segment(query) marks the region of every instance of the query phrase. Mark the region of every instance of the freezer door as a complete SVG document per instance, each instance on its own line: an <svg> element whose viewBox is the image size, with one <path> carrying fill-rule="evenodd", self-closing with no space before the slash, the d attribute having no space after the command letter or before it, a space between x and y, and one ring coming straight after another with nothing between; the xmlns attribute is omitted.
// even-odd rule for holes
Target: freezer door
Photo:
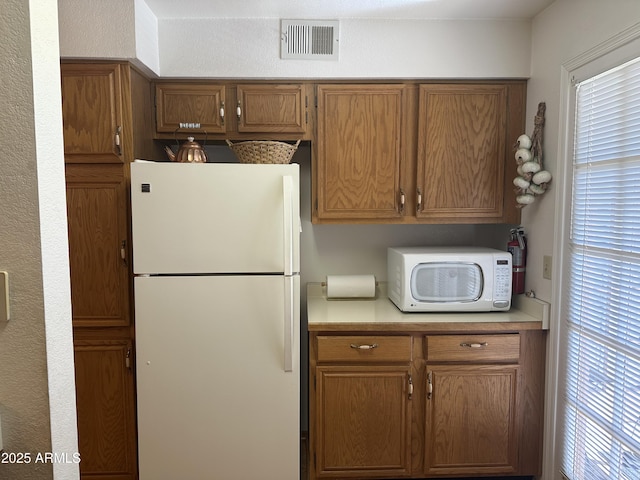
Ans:
<svg viewBox="0 0 640 480"><path fill-rule="evenodd" d="M157 162L134 162L131 166L131 189L134 274L146 274L287 272L299 272L299 242L300 226L299 203L299 165L200 164Z"/></svg>
<svg viewBox="0 0 640 480"><path fill-rule="evenodd" d="M139 462L139 480L208 480L213 479L236 480L258 479L269 480L299 480L300 424L300 378L299 276L193 276L184 278L164 277L135 277ZM291 307L287 304L286 285L293 281L293 307L292 368L287 372L284 353L289 333L285 327L285 310Z"/></svg>

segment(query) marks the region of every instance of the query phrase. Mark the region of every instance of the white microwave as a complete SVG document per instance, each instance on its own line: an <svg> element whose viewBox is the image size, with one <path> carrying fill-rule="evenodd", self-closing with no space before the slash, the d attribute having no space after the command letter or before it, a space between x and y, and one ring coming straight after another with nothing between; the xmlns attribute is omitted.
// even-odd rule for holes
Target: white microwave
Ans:
<svg viewBox="0 0 640 480"><path fill-rule="evenodd" d="M464 312L507 311L511 308L512 258L510 252L480 247L404 247L406 248L388 248L387 264L388 272L388 298L403 312Z"/></svg>

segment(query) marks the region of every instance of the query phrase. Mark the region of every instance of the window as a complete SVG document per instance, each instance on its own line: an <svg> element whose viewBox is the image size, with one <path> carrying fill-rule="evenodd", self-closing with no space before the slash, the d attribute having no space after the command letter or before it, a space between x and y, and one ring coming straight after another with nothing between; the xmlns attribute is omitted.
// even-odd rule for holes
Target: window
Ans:
<svg viewBox="0 0 640 480"><path fill-rule="evenodd" d="M569 271L565 288L566 305L563 310L565 385L562 399L563 431L562 471L570 480L640 479L640 57L578 83L575 90L575 121L573 154L570 235L565 249Z"/></svg>

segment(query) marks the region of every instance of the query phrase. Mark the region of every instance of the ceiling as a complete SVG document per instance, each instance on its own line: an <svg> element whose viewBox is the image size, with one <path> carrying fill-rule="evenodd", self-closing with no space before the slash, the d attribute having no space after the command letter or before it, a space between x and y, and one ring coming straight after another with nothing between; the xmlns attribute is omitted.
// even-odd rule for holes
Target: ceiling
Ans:
<svg viewBox="0 0 640 480"><path fill-rule="evenodd" d="M364 18L393 19L530 19L550 5L555 0L180 0L143 0L158 19L189 18L272 18L295 19L321 19Z"/></svg>

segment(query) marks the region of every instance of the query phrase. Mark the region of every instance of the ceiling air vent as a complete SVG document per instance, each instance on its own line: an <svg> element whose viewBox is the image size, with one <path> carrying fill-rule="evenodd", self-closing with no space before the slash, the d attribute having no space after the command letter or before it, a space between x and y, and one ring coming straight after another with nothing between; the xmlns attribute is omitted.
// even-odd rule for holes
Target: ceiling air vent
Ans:
<svg viewBox="0 0 640 480"><path fill-rule="evenodd" d="M339 21L331 21L292 20L281 20L281 59L338 60L338 43Z"/></svg>

